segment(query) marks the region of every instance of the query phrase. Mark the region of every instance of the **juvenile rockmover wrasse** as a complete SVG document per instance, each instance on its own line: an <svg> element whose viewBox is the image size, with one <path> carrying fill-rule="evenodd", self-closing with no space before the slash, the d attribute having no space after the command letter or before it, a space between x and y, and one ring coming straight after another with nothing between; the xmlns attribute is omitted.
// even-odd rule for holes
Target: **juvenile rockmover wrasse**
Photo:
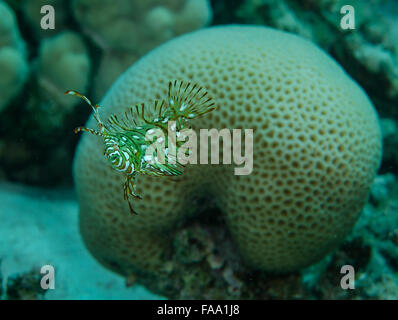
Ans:
<svg viewBox="0 0 398 320"><path fill-rule="evenodd" d="M168 155L169 141L168 136L169 122L173 123L170 128L178 135L181 130L190 128L189 120L215 110L215 104L205 89L195 84L179 80L169 82L167 99L161 100L155 100L148 109L144 103L128 108L120 118L113 113L106 122L102 121L98 112L99 104L93 105L87 97L75 91L69 90L64 93L77 96L83 99L92 107L94 118L98 124L99 130L83 127L76 128L75 133L83 131L102 137L105 146L104 155L115 170L126 173L126 181L124 185L124 198L129 204L130 212L136 214L129 200L129 196L142 199L135 191L135 179L138 174L144 174L158 177L165 176L175 176L182 175L184 167L175 157ZM164 152L168 156L165 162L153 161L159 159L156 150L148 155L147 149L152 143L146 136L160 129L164 137L158 138L159 142L163 142ZM176 151L184 142L175 141L175 147Z"/></svg>

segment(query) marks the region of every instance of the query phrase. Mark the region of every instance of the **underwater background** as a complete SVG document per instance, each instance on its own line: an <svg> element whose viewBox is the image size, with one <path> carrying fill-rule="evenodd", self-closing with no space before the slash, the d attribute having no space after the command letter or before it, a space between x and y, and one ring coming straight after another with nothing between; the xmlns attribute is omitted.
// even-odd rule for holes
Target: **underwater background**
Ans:
<svg viewBox="0 0 398 320"><path fill-rule="evenodd" d="M398 2L394 0L346 1L328 0L0 0L0 299L398 299ZM336 65L306 41L286 38L272 29L283 30L310 41L327 52L349 75L325 71L327 79L310 78L307 90L318 90L317 83L327 83L318 91L322 101L333 104L333 81L342 81L345 92L337 99L370 106L367 113L336 111L336 121L347 116L353 151L344 143L337 150L342 153L352 151L359 166L330 173L327 164L318 162L316 169L332 176L344 176L338 193L326 194L336 184L317 185L314 190L303 187L303 200L288 205L280 199L274 210L288 217L259 219L272 188L261 186L263 180L243 180L244 188L224 187L221 173L208 168L207 175L217 177L215 185L204 185L208 192L195 194L202 174L189 173L188 193L181 196L181 206L166 215L152 216L143 212L136 218L123 210L122 189L119 178L108 178L108 171L99 168L91 137L78 144L81 137L72 130L86 122L92 110L81 100L63 94L67 89L77 90L104 107L104 114L123 110L123 101L141 102L165 89L170 78L157 81L163 74L184 74L189 79L209 79L209 91L216 101L230 108L203 121L232 129L247 123L270 138L254 158L262 164L273 146L267 115L278 125L278 117L288 121L295 116L292 110L278 114L266 109L267 95L279 94L250 87L241 100L237 90L260 71L250 65L261 53L253 43L258 31L230 25L267 26L259 31L258 42L270 57L264 77L277 70L281 72L260 85L266 88L301 63L330 64L332 70ZM173 204L173 195L149 181L141 184L144 197L149 198L142 208L155 211ZM325 194L322 208L331 215L319 220L310 213L313 195L318 196L318 189ZM40 285L43 265L52 265L55 271L55 289L43 290ZM355 29L343 29L340 23L344 15L340 10L346 4L355 8ZM343 290L341 268L344 264L355 268L355 288ZM55 12L55 29L43 29L41 7L51 5ZM332 202L345 192L345 188L356 195L344 198L348 206L341 209ZM212 65L214 57L214 69L202 76L200 66ZM228 192L226 200L215 201L208 193L217 195ZM346 212L349 221L332 216L337 211ZM252 212L249 203L259 201L258 215ZM302 219L288 220L296 210L303 213ZM305 241L295 235L316 230ZM305 88L306 77L293 75L291 83L301 79ZM272 174L264 172L261 179L272 180ZM360 86L369 98L352 83L348 75ZM236 69L224 61L238 61ZM211 26L221 26L215 31L204 31ZM293 95L307 95L298 88ZM267 223L262 234L259 226ZM150 190L152 197L145 195L145 190Z"/></svg>

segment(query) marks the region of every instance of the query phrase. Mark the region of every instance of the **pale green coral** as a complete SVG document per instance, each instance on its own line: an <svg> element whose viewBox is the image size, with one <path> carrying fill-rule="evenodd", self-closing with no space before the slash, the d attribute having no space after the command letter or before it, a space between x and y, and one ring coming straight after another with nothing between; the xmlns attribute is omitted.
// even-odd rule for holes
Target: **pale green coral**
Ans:
<svg viewBox="0 0 398 320"><path fill-rule="evenodd" d="M177 8L175 1L171 1L171 8L166 0L161 6L158 1L149 0L147 1L140 1L136 0L130 1L120 0L116 1L82 0L73 0L72 7L76 18L85 32L91 36L96 43L106 50L127 50L133 53L141 55L145 53L163 41L181 33L191 31L208 23L211 16L211 12L209 4L207 0L193 0L179 1Z"/></svg>
<svg viewBox="0 0 398 320"><path fill-rule="evenodd" d="M149 101L164 94L164 86L172 79L185 79L205 87L218 106L217 110L191 124L196 128L255 128L253 173L246 176L234 176L232 166L191 165L186 167L183 179L176 184L167 180L140 176L136 187L144 199L132 203L139 215L133 219L125 219L129 209L123 201L122 177L105 163L100 140L91 135L84 135L75 156L74 174L80 206L81 231L88 248L101 263L128 277L139 275L157 290L174 298L182 293L178 283L188 281L179 270L184 270L191 275L197 274L197 293L202 299L213 294L198 287L203 278L202 268L210 268L208 276L218 269L222 289L243 297L250 269L279 273L296 271L317 261L337 246L351 230L365 202L381 158L381 136L376 113L365 93L330 57L311 43L297 36L269 28L236 25L204 29L172 40L146 55L125 72L115 83L101 103L103 115L124 113L126 107L141 101ZM204 235L209 225L206 215L221 218L215 224L214 240ZM181 231L180 224L186 229L197 223L203 230ZM159 275L170 262L175 267L168 273ZM212 252L205 239L210 239L219 252ZM213 203L222 211L213 214L210 207ZM232 240L235 246L223 247ZM218 240L217 235L229 235ZM94 126L92 118L87 127ZM236 257L225 257L234 252ZM229 264L235 265L230 271Z"/></svg>
<svg viewBox="0 0 398 320"><path fill-rule="evenodd" d="M73 0L72 7L75 17L82 29L96 44L104 50L104 57L100 65L99 72L94 85L94 96L99 100L111 84L124 69L150 50L162 43L180 34L200 28L209 23L211 19L211 8L208 0L170 0L161 2L153 0L134 0L130 1L122 0L113 1L109 0Z"/></svg>
<svg viewBox="0 0 398 320"><path fill-rule="evenodd" d="M19 33L18 27L14 13L3 1L0 1L0 68L1 72L0 85L0 111L4 109L12 98L16 96L20 91L27 78L29 68L26 58L25 49L25 45Z"/></svg>
<svg viewBox="0 0 398 320"><path fill-rule="evenodd" d="M53 114L60 116L71 111L74 105L79 102L74 99L69 99L63 93L69 89L85 92L88 86L91 67L91 61L84 43L82 39L78 34L71 32L64 32L52 38L46 39L41 43L39 55L38 66L39 86L42 97L53 107L59 110Z"/></svg>
<svg viewBox="0 0 398 320"><path fill-rule="evenodd" d="M398 97L398 42L396 41L398 33L398 25L396 21L396 16L392 13L398 11L395 0L376 0L366 1L354 0L349 3L355 10L355 30L344 30L339 26L343 15L340 12L341 8L348 3L343 0L321 0L317 1L311 0L296 1L292 0L244 0L236 13L241 21L271 26L298 34L312 40L334 55L348 72L367 89L380 88L375 94L379 99L383 100L385 105L381 106L397 115L397 111L389 106L391 102L395 102Z"/></svg>

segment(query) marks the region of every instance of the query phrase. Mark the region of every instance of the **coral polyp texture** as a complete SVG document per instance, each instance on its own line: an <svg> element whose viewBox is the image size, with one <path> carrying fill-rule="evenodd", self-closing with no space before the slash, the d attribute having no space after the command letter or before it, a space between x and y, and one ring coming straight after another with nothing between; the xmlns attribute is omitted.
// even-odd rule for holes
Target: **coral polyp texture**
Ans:
<svg viewBox="0 0 398 320"><path fill-rule="evenodd" d="M218 227L230 236L239 255L240 267L275 272L290 272L312 264L336 247L350 231L355 223L366 200L381 159L381 136L377 114L366 94L333 59L312 43L297 36L270 28L249 26L225 26L206 29L188 34L168 42L149 53L127 70L113 85L101 103L103 117L122 112L129 106L142 101L148 101L165 96L168 80L177 79L195 82L206 88L217 104L217 109L205 117L192 121L194 128L238 128L254 130L254 168L250 175L234 176L234 165L188 165L181 180L177 182L140 176L136 186L143 199L133 203L139 215L132 217L120 191L123 180L104 160L102 142L96 137L86 134L80 141L74 163L74 175L79 199L81 233L88 248L101 263L126 276L137 274L155 275L179 269L174 259L170 267L170 259L177 244L175 234L193 224L200 224L205 231L206 223L201 220L206 213L206 205L219 207ZM228 255L227 250L219 250L218 256ZM95 126L94 120L90 119L87 126ZM192 211L196 207L204 208L198 212Z"/></svg>

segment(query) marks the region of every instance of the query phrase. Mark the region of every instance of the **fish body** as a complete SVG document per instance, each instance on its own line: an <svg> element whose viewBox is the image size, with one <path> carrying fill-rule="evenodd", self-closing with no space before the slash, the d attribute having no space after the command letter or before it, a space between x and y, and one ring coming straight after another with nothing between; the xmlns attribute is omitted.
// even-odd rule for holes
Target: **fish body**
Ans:
<svg viewBox="0 0 398 320"><path fill-rule="evenodd" d="M75 133L83 131L103 137L104 155L112 167L116 170L126 174L126 181L124 185L124 199L128 201L131 212L136 214L129 200L129 196L136 198L141 198L135 191L135 179L138 174L157 176L175 176L182 175L184 166L177 161L177 159L168 154L169 142L169 130L173 131L178 135L181 130L190 128L189 120L215 110L215 104L205 89L195 84L179 80L169 82L167 98L161 101L155 100L150 109L143 103L128 108L120 118L113 113L106 122L102 122L98 112L99 105L93 105L87 97L75 91L70 90L65 93L77 96L86 101L92 108L94 112L94 117L98 124L99 130L82 127L75 128ZM167 156L164 162L158 160L158 150L147 152L154 142L147 137L155 133L154 139L163 147L163 151ZM174 141L176 150L185 142Z"/></svg>

